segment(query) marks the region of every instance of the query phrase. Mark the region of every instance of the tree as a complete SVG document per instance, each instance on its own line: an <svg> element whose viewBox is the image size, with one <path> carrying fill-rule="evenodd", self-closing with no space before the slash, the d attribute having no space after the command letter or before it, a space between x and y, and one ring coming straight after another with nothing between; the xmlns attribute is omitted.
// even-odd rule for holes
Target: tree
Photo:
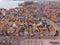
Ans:
<svg viewBox="0 0 60 45"><path fill-rule="evenodd" d="M33 2L32 1L28 1L20 4L19 2L18 5L19 6L25 6L33 4Z"/></svg>
<svg viewBox="0 0 60 45"><path fill-rule="evenodd" d="M24 6L26 4L23 3L19 4L21 3L18 3L18 6Z"/></svg>

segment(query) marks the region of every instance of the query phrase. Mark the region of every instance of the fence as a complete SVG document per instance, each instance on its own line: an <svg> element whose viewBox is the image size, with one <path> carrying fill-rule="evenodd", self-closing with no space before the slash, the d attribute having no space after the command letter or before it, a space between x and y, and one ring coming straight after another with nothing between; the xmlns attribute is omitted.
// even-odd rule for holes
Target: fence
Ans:
<svg viewBox="0 0 60 45"><path fill-rule="evenodd" d="M48 40L44 39L46 40L42 39L27 39L23 41L22 40L21 45L60 45L60 40Z"/></svg>

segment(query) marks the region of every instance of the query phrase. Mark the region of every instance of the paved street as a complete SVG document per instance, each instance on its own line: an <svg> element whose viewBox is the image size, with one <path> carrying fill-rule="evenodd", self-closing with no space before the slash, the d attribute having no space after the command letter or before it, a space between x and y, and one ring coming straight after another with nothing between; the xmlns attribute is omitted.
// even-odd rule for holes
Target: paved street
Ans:
<svg viewBox="0 0 60 45"><path fill-rule="evenodd" d="M13 42L10 43L7 43L7 45L50 45L50 42L56 42L54 44L51 44L51 45L54 45L56 43L56 45L60 45L60 39L55 39L55 40L54 39L37 39L37 38L32 39L32 38L24 38L24 37L14 37L14 40L12 40ZM10 39L6 37L5 37L5 40L7 40L6 42L8 42L8 40L7 39ZM0 37L0 40L4 38ZM58 42L58 43L57 43Z"/></svg>

